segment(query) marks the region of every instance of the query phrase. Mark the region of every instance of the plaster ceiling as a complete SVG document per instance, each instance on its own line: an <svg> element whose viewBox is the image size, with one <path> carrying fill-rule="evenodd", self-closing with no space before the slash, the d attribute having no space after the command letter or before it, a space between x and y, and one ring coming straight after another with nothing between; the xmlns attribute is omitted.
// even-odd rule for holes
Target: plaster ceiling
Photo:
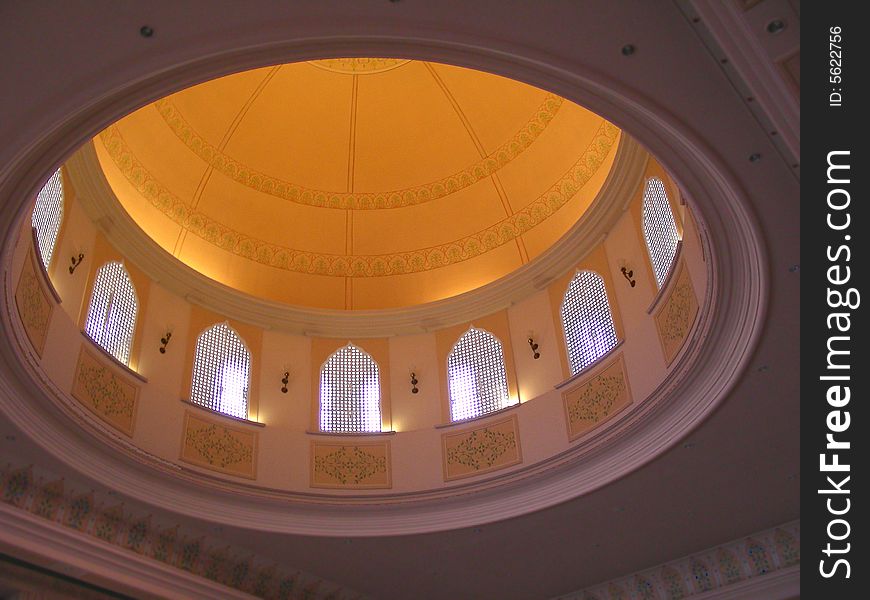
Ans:
<svg viewBox="0 0 870 600"><path fill-rule="evenodd" d="M613 163L620 131L604 119L558 96L516 81L470 69L423 61L381 58L340 58L277 65L234 74L183 90L138 110L107 128L94 141L105 176L123 207L151 239L182 262L218 282L257 297L295 305L333 309L372 309L408 306L449 298L499 279L544 253L579 220L601 189Z"/></svg>

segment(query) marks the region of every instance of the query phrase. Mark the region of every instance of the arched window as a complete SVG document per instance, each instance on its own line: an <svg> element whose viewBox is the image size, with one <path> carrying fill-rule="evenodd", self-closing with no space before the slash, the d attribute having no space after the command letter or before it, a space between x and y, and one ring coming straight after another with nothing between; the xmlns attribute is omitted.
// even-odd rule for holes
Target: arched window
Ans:
<svg viewBox="0 0 870 600"><path fill-rule="evenodd" d="M219 323L203 331L198 338L196 343L191 386L191 402L230 416L246 419L247 415L251 358L247 347L235 331L226 323Z"/></svg>
<svg viewBox="0 0 870 600"><path fill-rule="evenodd" d="M502 344L496 337L489 333L472 327L460 337L448 356L448 383L450 403L451 422L480 416L509 406L516 403L511 401L508 389Z"/></svg>
<svg viewBox="0 0 870 600"><path fill-rule="evenodd" d="M123 265L119 262L108 262L97 270L85 326L85 331L92 340L125 365L129 364L130 354L138 309L138 303L136 291Z"/></svg>
<svg viewBox="0 0 870 600"><path fill-rule="evenodd" d="M657 178L650 178L647 183L644 193L642 216L644 235L657 283L657 287L661 288L667 276L676 253L679 237L674 217L669 200L662 181Z"/></svg>
<svg viewBox="0 0 870 600"><path fill-rule="evenodd" d="M337 351L326 360L321 368L320 385L320 430L332 432L381 432L381 420L379 369L377 363L365 352L352 344L348 344Z"/></svg>
<svg viewBox="0 0 870 600"><path fill-rule="evenodd" d="M51 177L38 194L32 214L32 227L36 229L37 244L43 265L47 269L51 259L63 215L63 190L61 173L59 169Z"/></svg>
<svg viewBox="0 0 870 600"><path fill-rule="evenodd" d="M617 337L614 322L603 279L596 273L589 271L578 271L569 284L561 305L561 316L566 342L572 376L605 354L617 344Z"/></svg>

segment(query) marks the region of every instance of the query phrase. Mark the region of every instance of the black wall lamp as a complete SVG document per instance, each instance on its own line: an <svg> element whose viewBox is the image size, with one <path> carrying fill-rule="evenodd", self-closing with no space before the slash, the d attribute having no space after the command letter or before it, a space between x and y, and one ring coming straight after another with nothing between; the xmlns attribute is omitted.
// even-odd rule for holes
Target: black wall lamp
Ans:
<svg viewBox="0 0 870 600"><path fill-rule="evenodd" d="M72 274L82 262L84 258L84 253L80 252L77 257L75 256L71 257L71 265L69 268L69 273Z"/></svg>
<svg viewBox="0 0 870 600"><path fill-rule="evenodd" d="M621 271L623 275L630 284L632 288L636 286L636 281L633 277L633 270L629 270L626 266L621 267Z"/></svg>
<svg viewBox="0 0 870 600"><path fill-rule="evenodd" d="M419 391L417 385L419 382L416 376L415 372L411 372L410 375L410 382L412 387L411 390L412 394L417 394Z"/></svg>
<svg viewBox="0 0 870 600"><path fill-rule="evenodd" d="M535 342L531 336L528 336L528 342L530 347L533 353L533 358L537 360L540 358L540 352L538 352L539 345Z"/></svg>
<svg viewBox="0 0 870 600"><path fill-rule="evenodd" d="M161 346L158 351L162 354L166 354L166 348L172 336L171 331L167 331L164 337L160 338Z"/></svg>
<svg viewBox="0 0 870 600"><path fill-rule="evenodd" d="M282 383L281 392L286 394L288 391L289 375L289 371L285 371L281 380Z"/></svg>

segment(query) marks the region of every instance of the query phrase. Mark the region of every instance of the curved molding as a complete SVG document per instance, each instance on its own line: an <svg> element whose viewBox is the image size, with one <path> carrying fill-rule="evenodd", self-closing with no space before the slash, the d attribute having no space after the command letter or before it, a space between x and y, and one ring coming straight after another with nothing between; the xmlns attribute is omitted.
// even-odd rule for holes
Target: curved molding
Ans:
<svg viewBox="0 0 870 600"><path fill-rule="evenodd" d="M355 28L309 23L307 32L277 21L281 41L262 41L277 33L260 31L255 38L249 31L225 40L224 46L183 59L167 52L158 68L148 61L145 71L83 105L69 106L61 121L19 150L0 172L0 199L6 207L0 225L6 239L0 263L5 279L0 318L10 342L0 346L0 409L17 428L74 470L109 487L177 513L253 530L324 536L380 536L441 531L483 524L547 508L599 489L656 459L701 423L722 402L738 382L762 333L767 301L767 258L758 226L744 192L716 151L666 108L570 57L549 56L540 50L462 30L446 35L411 23L400 37L393 33L354 35ZM421 494L330 497L262 491L199 474L149 455L108 433L102 437L81 435L78 424L87 430L96 426L69 408L61 412L50 399L51 382L41 376L29 351L23 351L9 300L9 271L13 242L26 200L38 187L38 178L122 114L173 91L222 74L264 64L340 56L395 56L428 59L499 73L551 91L596 111L639 139L657 155L667 157L667 165L696 206L703 225L708 286L693 333L664 381L639 408L558 456L488 479ZM442 324L419 324L419 311L390 316L399 320L396 331L417 331ZM355 314L324 325L327 331L370 330ZM470 313L486 312L484 301L463 297ZM223 312L248 306L228 293ZM440 317L458 316L440 304L425 308ZM574 261L581 256L582 247L561 249ZM267 314L251 314L251 321L260 324ZM289 323L301 328L312 325L304 320ZM548 283L544 273L537 286ZM367 318L387 318L380 312Z"/></svg>
<svg viewBox="0 0 870 600"><path fill-rule="evenodd" d="M352 311L298 307L254 297L212 280L179 261L150 238L120 205L101 168L92 142L86 144L70 158L67 164L68 175L79 192L79 200L87 213L110 243L154 280L189 301L234 319L262 327L324 337L380 337L429 331L472 320L482 315L493 313L519 301L545 286L548 282L571 268L605 236L625 210L627 201L640 183L649 155L638 142L623 133L608 177L589 209L555 245L534 260L502 278L479 288L448 299L406 308Z"/></svg>
<svg viewBox="0 0 870 600"><path fill-rule="evenodd" d="M125 550L62 525L43 519L7 505L0 503L0 543L4 547L50 559L54 570L58 570L62 565L65 571L86 574L110 581L128 590L155 597L173 597L208 600L217 597L231 599L252 599L252 595L220 584L140 555L133 551Z"/></svg>

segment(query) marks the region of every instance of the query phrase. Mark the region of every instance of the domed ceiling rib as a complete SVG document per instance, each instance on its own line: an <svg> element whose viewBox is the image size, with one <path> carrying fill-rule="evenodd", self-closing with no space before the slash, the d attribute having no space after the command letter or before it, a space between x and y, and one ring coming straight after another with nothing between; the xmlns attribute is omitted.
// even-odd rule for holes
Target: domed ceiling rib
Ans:
<svg viewBox="0 0 870 600"><path fill-rule="evenodd" d="M450 92L447 86L435 70L434 66L428 62L423 62L425 66L451 105L478 151L481 159L486 159L488 153L475 132L471 123L462 110L457 100ZM514 213L503 187L498 180L496 173L491 173L490 178L501 201L505 212L505 217L511 217ZM519 236L514 239L520 259L522 265L528 262L528 256L523 245L522 238Z"/></svg>
<svg viewBox="0 0 870 600"><path fill-rule="evenodd" d="M261 81L253 91L250 96L243 104L227 128L218 146L219 152L223 152L228 144L232 136L238 128L251 106L274 77L282 65L278 65L269 69ZM206 186L214 169L214 165L208 162L193 198L191 205L192 210L196 210ZM189 229L182 227L172 253L177 259Z"/></svg>

